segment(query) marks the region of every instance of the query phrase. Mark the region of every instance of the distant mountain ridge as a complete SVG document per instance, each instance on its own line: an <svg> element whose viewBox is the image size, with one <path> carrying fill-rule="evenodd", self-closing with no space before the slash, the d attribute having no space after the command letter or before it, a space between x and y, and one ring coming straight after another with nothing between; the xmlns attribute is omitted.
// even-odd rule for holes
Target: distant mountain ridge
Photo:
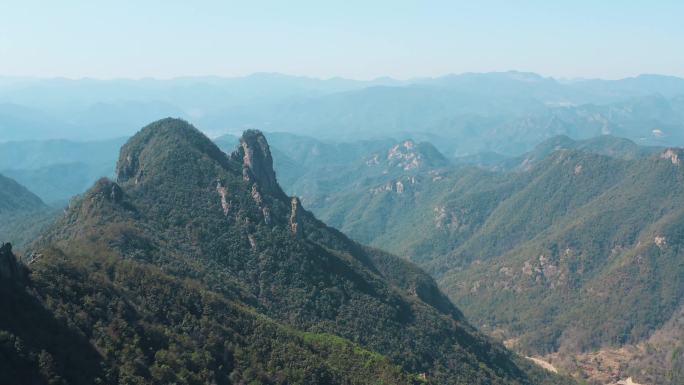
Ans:
<svg viewBox="0 0 684 385"><path fill-rule="evenodd" d="M641 144L684 145L681 119L683 107L684 79L653 75L617 80L588 80L562 81L533 74L512 71L497 73L472 73L402 81L387 79L360 81L341 79L323 80L274 74L258 74L241 78L198 77L163 80L24 79L0 83L0 141L30 139L63 138L89 140L132 135L144 122L164 116L177 116L200 124L211 137L256 128L266 131L288 132L334 141L392 137L402 140L409 132L417 137L428 135L442 138L439 142L431 140L447 156L464 156L488 150L518 156L549 136L564 134L579 140L607 133L636 140Z"/></svg>
<svg viewBox="0 0 684 385"><path fill-rule="evenodd" d="M20 211L29 211L38 210L45 207L45 206L41 199L24 187L15 181L0 174L0 214L10 213Z"/></svg>
<svg viewBox="0 0 684 385"><path fill-rule="evenodd" d="M466 164L480 164L486 168L497 170L522 170L529 169L550 156L554 152L562 150L574 150L616 158L630 160L649 156L665 149L664 147L654 146L641 146L628 139L607 135L603 135L583 140L574 140L565 135L558 135L540 143L527 153L517 157L504 158L494 155L489 159L481 159L479 163L475 161L462 161Z"/></svg>
<svg viewBox="0 0 684 385"><path fill-rule="evenodd" d="M0 143L0 172L16 180L28 188L49 205L64 206L72 196L82 193L97 179L104 176L112 176L119 148L125 142L126 138L117 138L112 140L84 142L63 140L27 141Z"/></svg>
<svg viewBox="0 0 684 385"><path fill-rule="evenodd" d="M56 211L45 204L41 199L15 180L0 174L0 234L2 234L3 242L11 242L20 247L24 246L35 239L35 237L56 217Z"/></svg>

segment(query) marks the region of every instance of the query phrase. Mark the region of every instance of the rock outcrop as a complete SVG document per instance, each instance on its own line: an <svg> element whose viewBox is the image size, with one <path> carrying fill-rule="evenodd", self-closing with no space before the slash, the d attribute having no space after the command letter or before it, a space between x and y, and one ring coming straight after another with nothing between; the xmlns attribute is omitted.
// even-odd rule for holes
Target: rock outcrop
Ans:
<svg viewBox="0 0 684 385"><path fill-rule="evenodd" d="M229 214L231 206L231 202L229 200L229 194L227 189L222 183L219 179L217 182L216 189L220 197L222 209L225 216Z"/></svg>
<svg viewBox="0 0 684 385"><path fill-rule="evenodd" d="M409 171L427 167L429 168L438 167L442 167L448 164L447 160L432 144L425 142L417 143L411 140L406 140L401 143L397 144L388 150L385 161L388 166L392 168L399 168L405 171ZM367 165L381 164L379 157L376 153L371 159L367 160Z"/></svg>
<svg viewBox="0 0 684 385"><path fill-rule="evenodd" d="M683 152L679 149L669 148L668 149L661 153L660 157L663 159L669 159L673 165L679 165L681 162L682 156L681 152Z"/></svg>
<svg viewBox="0 0 684 385"><path fill-rule="evenodd" d="M94 187L90 191L91 196L94 198L104 199L105 200L116 203L121 201L123 197L124 193L120 186L116 183L106 178L101 178L96 182Z"/></svg>
<svg viewBox="0 0 684 385"><path fill-rule="evenodd" d="M257 130L246 130L240 139L240 145L237 150L233 153L232 157L237 160L241 160L243 165L243 179L247 182L252 182L257 184L263 191L274 192L281 192L280 188L277 183L275 172L273 168L273 161L270 148L263 134Z"/></svg>
<svg viewBox="0 0 684 385"><path fill-rule="evenodd" d="M302 233L302 226L300 221L301 213L301 203L297 197L292 197L291 202L291 212L290 216L289 221L290 230L293 236L300 237Z"/></svg>

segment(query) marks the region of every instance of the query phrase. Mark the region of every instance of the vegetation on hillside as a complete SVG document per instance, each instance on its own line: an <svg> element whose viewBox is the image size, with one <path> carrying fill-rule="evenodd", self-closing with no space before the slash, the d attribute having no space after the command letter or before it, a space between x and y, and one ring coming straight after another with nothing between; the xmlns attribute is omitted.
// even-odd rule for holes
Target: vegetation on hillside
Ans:
<svg viewBox="0 0 684 385"><path fill-rule="evenodd" d="M117 167L118 183L102 178L87 193L72 202L67 213L31 248L41 256L33 264L28 293L60 324L97 350L101 363L80 374L109 383L407 383L424 381L437 384L563 384L570 381L547 373L476 331L437 289L435 283L421 270L392 256L363 247L323 224L302 208L298 200L287 197L275 181L270 150L262 134L247 130L237 151L229 157L192 126L180 120L166 119L145 127L123 146ZM41 350L51 354L56 376L72 376L70 354L57 352L40 339L23 360L28 367L41 367ZM30 327L24 323L6 328L6 340L26 340Z"/></svg>
<svg viewBox="0 0 684 385"><path fill-rule="evenodd" d="M498 172L465 166L423 171L411 176L416 182L402 191L375 188L372 184L355 191L342 189L321 199L327 203L314 208L317 214L355 239L406 256L436 276L442 288L476 324L515 342L517 348L530 353L541 354L558 351L572 353L639 343L661 328L684 303L684 267L681 263L681 250L684 200L682 154L678 149L644 149L619 139L606 138L589 142L570 143L560 138L527 157L527 166L514 171ZM399 180L401 176L389 175L386 180ZM664 372L664 365L651 370Z"/></svg>
<svg viewBox="0 0 684 385"><path fill-rule="evenodd" d="M57 216L57 210L51 208L45 205L40 198L19 183L8 177L0 175L0 235L3 241L12 243L20 248L33 241Z"/></svg>

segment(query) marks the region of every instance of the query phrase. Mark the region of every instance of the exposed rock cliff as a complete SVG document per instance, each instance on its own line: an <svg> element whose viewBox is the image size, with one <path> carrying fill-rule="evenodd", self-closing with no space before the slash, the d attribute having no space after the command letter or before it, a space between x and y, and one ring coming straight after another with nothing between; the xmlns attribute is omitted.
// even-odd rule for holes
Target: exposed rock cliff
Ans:
<svg viewBox="0 0 684 385"><path fill-rule="evenodd" d="M297 197L292 197L291 202L291 212L289 220L289 224L292 234L296 237L301 236L302 230L302 226L300 222L301 210L301 203Z"/></svg>
<svg viewBox="0 0 684 385"><path fill-rule="evenodd" d="M257 130L246 130L240 139L240 145L236 151L232 154L233 159L240 161L241 159L243 166L243 180L256 183L264 191L279 193L283 193L282 192L276 181L276 176L273 167L273 160L269 146L263 134Z"/></svg>
<svg viewBox="0 0 684 385"><path fill-rule="evenodd" d="M392 169L396 168L405 171L410 171L425 168L429 168L442 167L448 164L447 160L432 144L425 142L417 143L411 140L406 140L393 146L389 149L384 157L376 153L366 160L366 165L371 167L378 165Z"/></svg>

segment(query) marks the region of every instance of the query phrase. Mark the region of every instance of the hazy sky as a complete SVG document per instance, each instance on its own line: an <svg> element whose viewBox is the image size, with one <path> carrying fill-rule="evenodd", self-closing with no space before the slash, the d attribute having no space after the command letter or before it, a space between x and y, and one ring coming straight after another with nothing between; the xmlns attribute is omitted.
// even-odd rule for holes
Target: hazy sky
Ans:
<svg viewBox="0 0 684 385"><path fill-rule="evenodd" d="M88 77L152 77L163 78L188 75L211 75L234 76L258 72L277 72L318 77L339 76L364 79L387 75L400 78L439 75L449 73L515 70L530 71L557 77L591 77L618 78L643 73L657 73L684 76L684 1L680 0L468 1L372 1L284 1L153 1L43 0L0 0L0 75Z"/></svg>

